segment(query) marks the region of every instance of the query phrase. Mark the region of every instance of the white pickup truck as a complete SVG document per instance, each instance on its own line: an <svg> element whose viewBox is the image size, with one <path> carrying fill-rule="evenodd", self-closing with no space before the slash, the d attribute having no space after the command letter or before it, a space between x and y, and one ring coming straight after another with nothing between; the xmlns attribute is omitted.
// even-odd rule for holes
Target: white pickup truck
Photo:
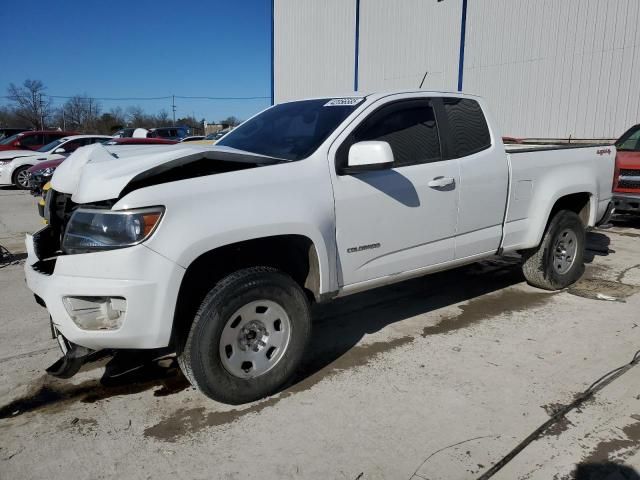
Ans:
<svg viewBox="0 0 640 480"><path fill-rule="evenodd" d="M278 391L292 378L311 332L310 305L508 252L521 253L525 277L531 284L544 289L562 289L582 275L585 229L605 220L610 213L615 147L518 146L506 151L481 97L437 92L411 91L338 98L309 99L276 105L251 118L211 148L185 145L150 147L86 147L71 155L56 171L46 201L47 228L27 237L28 258L25 268L28 286L51 315L53 329L65 355L50 370L60 376L70 376L97 349L172 349L185 375L205 395L231 404L252 401Z"/></svg>

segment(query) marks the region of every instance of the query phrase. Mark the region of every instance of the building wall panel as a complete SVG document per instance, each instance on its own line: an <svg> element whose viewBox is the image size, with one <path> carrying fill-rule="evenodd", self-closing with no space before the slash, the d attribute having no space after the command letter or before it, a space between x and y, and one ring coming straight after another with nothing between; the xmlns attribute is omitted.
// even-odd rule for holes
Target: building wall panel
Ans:
<svg viewBox="0 0 640 480"><path fill-rule="evenodd" d="M640 0L468 0L463 91L486 97L503 134L528 137L615 138L631 125L640 122ZM360 0L359 58L358 81L360 92L417 88L426 70L425 89L452 90L457 89L461 15L463 0ZM275 101L312 96L337 95L352 91L354 86L355 24L356 0L275 0Z"/></svg>
<svg viewBox="0 0 640 480"><path fill-rule="evenodd" d="M412 0L393 1L385 0L360 0L359 87L360 91L381 91L395 89L418 88L426 70L428 72L423 89L457 89L458 58L461 16L461 2Z"/></svg>
<svg viewBox="0 0 640 480"><path fill-rule="evenodd" d="M629 126L640 121L639 4L638 0L469 0L464 79L464 91L485 96L492 107L505 135L538 137L611 138L619 135Z"/></svg>
<svg viewBox="0 0 640 480"><path fill-rule="evenodd" d="M347 0L274 0L274 94L276 102L280 102L312 96L330 96L353 91L355 47L355 1Z"/></svg>

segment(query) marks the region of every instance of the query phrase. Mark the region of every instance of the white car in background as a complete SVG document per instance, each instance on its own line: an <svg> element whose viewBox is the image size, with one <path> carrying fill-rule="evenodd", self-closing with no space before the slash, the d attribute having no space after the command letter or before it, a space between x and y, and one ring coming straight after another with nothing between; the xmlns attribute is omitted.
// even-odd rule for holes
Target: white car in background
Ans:
<svg viewBox="0 0 640 480"><path fill-rule="evenodd" d="M103 143L113 137L102 135L76 135L64 137L56 140L34 151L28 150L9 150L0 152L0 185L13 185L24 190L29 188L29 178L27 170L39 162L62 158L68 155L80 147L97 143Z"/></svg>

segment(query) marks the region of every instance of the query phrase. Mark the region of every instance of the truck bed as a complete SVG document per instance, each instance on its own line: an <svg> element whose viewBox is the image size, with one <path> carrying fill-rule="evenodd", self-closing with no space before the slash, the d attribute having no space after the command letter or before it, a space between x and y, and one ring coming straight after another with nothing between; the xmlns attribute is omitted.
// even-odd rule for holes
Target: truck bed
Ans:
<svg viewBox="0 0 640 480"><path fill-rule="evenodd" d="M505 146L509 166L510 178L508 201L504 229L503 249L507 251L531 248L539 243L552 207L557 199L575 192L590 192L590 207L584 218L586 226L594 226L605 214L612 197L612 184L614 173L615 146L609 145L541 145L520 144Z"/></svg>

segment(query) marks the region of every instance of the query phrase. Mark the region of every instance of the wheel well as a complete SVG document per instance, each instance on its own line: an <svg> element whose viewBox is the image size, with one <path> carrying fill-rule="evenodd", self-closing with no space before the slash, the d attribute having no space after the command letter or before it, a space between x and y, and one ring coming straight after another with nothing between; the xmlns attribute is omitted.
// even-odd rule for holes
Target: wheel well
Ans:
<svg viewBox="0 0 640 480"><path fill-rule="evenodd" d="M224 246L207 252L201 255L189 265L181 283L176 306L172 332L172 344L179 346L188 333L195 314L205 296L216 283L227 275L240 269L255 266L266 266L276 268L290 275L304 290L311 302L320 297L319 261L315 247L309 238L299 235L279 235L240 242Z"/></svg>
<svg viewBox="0 0 640 480"><path fill-rule="evenodd" d="M586 192L576 193L567 195L558 199L551 210L548 221L550 221L557 212L561 210L567 210L575 212L580 218L585 227L588 225L590 216L590 194Z"/></svg>

